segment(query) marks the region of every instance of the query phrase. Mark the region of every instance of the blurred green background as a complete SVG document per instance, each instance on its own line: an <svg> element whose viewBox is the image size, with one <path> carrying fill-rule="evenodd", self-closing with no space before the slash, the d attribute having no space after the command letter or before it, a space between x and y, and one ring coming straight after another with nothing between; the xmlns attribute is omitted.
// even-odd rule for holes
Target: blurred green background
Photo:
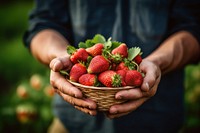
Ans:
<svg viewBox="0 0 200 133"><path fill-rule="evenodd" d="M53 94L52 89L49 83L49 72L47 68L39 63L32 57L27 49L23 46L22 39L23 34L28 25L28 14L33 7L34 4L32 0L27 1L25 0L16 0L14 1L8 0L6 1L0 1L0 57L1 61L0 70L0 126L0 132L5 133L9 132L22 133L42 133L47 131L48 127L52 120L53 116L51 110L51 103ZM200 62L199 64L193 65L188 66L185 70L185 74L186 76L184 86L185 84L185 90L186 119L185 124L181 132L186 133L195 133L200 132Z"/></svg>
<svg viewBox="0 0 200 133"><path fill-rule="evenodd" d="M0 133L8 133L12 132L19 133L42 133L46 132L48 127L52 120L53 116L51 110L51 104L53 93L52 89L49 83L49 72L47 68L35 60L24 46L22 41L22 37L24 32L28 25L28 15L34 4L32 0L27 1L25 0L16 0L14 1L9 0L5 1L0 1L0 63L1 61L0 70Z"/></svg>

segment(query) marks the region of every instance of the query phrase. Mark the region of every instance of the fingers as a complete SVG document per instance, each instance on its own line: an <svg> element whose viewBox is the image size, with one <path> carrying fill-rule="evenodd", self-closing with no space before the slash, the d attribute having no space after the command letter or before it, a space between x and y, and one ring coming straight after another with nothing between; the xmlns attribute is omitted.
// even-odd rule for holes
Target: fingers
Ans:
<svg viewBox="0 0 200 133"><path fill-rule="evenodd" d="M140 67L141 71L145 73L145 78L144 76L143 84L141 86L141 90L144 91L148 91L154 87L155 83L157 83L157 81L160 81L161 73L160 68L151 62L144 60L140 65Z"/></svg>
<svg viewBox="0 0 200 133"><path fill-rule="evenodd" d="M72 64L70 60L69 61L69 56L65 55L67 56L58 57L54 59L50 62L49 66L51 69L50 78L50 82L51 84L54 88L55 92L59 94L64 100L72 105L77 109L81 111L90 115L96 115L97 113L96 109L97 107L96 103L88 99L84 99L81 91L70 83L58 72L61 70L69 70L72 66Z"/></svg>
<svg viewBox="0 0 200 133"><path fill-rule="evenodd" d="M98 113L97 112L96 110L89 110L89 109L78 106L74 106L75 108L83 112L92 116L94 116Z"/></svg>
<svg viewBox="0 0 200 133"><path fill-rule="evenodd" d="M155 86L151 87L156 89L152 89L148 91L141 91L141 89L139 88L135 88L127 90L119 91L117 94L116 92L115 98L118 99L134 100L140 99L145 97L148 98L153 97L151 96L155 95L156 90L157 86Z"/></svg>
<svg viewBox="0 0 200 133"><path fill-rule="evenodd" d="M61 91L57 90L56 92L66 101L77 108L78 108L85 112L86 113L88 113L92 115L92 114L95 115L95 111L91 111L91 110L95 110L96 109L96 105L95 102L91 101L93 100L85 99L79 99L63 93Z"/></svg>
<svg viewBox="0 0 200 133"><path fill-rule="evenodd" d="M56 72L62 70L62 69L69 70L71 68L72 64L69 59L69 56L66 55L66 56L54 58L50 63L49 66L52 70Z"/></svg>
<svg viewBox="0 0 200 133"><path fill-rule="evenodd" d="M57 89L61 92L65 94L67 94L74 97L78 98L82 98L82 94L80 90L72 85L68 82L67 81L66 79L57 72L55 72L51 70L50 77L50 82L52 86L56 89Z"/></svg>
<svg viewBox="0 0 200 133"><path fill-rule="evenodd" d="M88 99L78 99L71 96L67 95L63 93L58 90L55 91L64 99L64 100L72 105L77 109L83 112L93 116L97 114L96 107L97 107L95 102L92 101Z"/></svg>
<svg viewBox="0 0 200 133"><path fill-rule="evenodd" d="M116 105L112 106L107 114L107 117L110 118L114 118L122 116L127 114L135 110L143 104L147 99L148 98L144 98L144 99L133 100L128 102L122 103L124 104Z"/></svg>
<svg viewBox="0 0 200 133"><path fill-rule="evenodd" d="M139 89L141 88L136 88L127 90L119 91L115 96L116 99L123 99L130 100L137 99L143 97L143 94L141 90Z"/></svg>
<svg viewBox="0 0 200 133"><path fill-rule="evenodd" d="M96 103L88 99L84 99L80 90L72 85L68 82L67 81L64 77L59 74L59 72L57 72L51 71L50 77L50 81L51 83L54 88L55 92L59 94L64 100L72 105L76 108L85 113L92 115L96 115L97 113L96 109L97 107Z"/></svg>

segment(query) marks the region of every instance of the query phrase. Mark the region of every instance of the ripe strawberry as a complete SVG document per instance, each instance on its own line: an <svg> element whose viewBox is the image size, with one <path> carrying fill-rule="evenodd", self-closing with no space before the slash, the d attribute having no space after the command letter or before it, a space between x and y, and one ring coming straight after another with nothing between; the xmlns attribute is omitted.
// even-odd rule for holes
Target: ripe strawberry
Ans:
<svg viewBox="0 0 200 133"><path fill-rule="evenodd" d="M102 53L102 49L103 51L104 45L102 43L98 43L92 46L93 47L86 48L86 50L90 55L94 57L94 56L99 55L103 54Z"/></svg>
<svg viewBox="0 0 200 133"><path fill-rule="evenodd" d="M115 55L118 54L122 56L123 58L128 57L128 48L125 43L120 44L119 46L114 49L113 49L111 53Z"/></svg>
<svg viewBox="0 0 200 133"><path fill-rule="evenodd" d="M142 62L142 58L140 54L138 54L134 59L134 60L138 65Z"/></svg>
<svg viewBox="0 0 200 133"><path fill-rule="evenodd" d="M86 62L89 55L88 55L87 51L83 48L76 49L72 46L68 46L67 48L67 52L71 55L70 58L71 61L75 64L79 62L79 61Z"/></svg>
<svg viewBox="0 0 200 133"><path fill-rule="evenodd" d="M122 85L121 76L114 71L112 70L108 70L106 71L105 71L99 74L98 79L101 83L107 87L118 87Z"/></svg>
<svg viewBox="0 0 200 133"><path fill-rule="evenodd" d="M121 76L122 86L126 86L125 79L125 75L126 77L127 70L124 69L118 70L115 72Z"/></svg>
<svg viewBox="0 0 200 133"><path fill-rule="evenodd" d="M84 75L80 76L79 81L79 83L84 85L91 86L95 86L97 82L97 76L95 74L91 74L85 73L87 74L82 74Z"/></svg>
<svg viewBox="0 0 200 133"><path fill-rule="evenodd" d="M104 56L100 55L98 55L93 58L92 59L89 64L87 71L89 73L97 73L95 74L100 73L109 69L110 65L109 66L109 62Z"/></svg>
<svg viewBox="0 0 200 133"><path fill-rule="evenodd" d="M77 63L73 65L70 71L69 78L71 81L78 82L79 77L84 74L88 72L87 71L86 67L82 64L81 63Z"/></svg>
<svg viewBox="0 0 200 133"><path fill-rule="evenodd" d="M121 62L121 64L120 62L116 68L116 70L129 70L128 66L125 66L127 65L123 62Z"/></svg>
<svg viewBox="0 0 200 133"><path fill-rule="evenodd" d="M126 74L125 79L126 85L135 86L141 86L142 82L143 82L143 78L141 73L136 70L128 70Z"/></svg>

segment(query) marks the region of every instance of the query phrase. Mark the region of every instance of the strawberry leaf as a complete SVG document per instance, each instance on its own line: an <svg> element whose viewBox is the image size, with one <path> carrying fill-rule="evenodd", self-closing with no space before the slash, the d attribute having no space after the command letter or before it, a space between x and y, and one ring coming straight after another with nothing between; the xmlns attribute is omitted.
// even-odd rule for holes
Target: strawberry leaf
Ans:
<svg viewBox="0 0 200 133"><path fill-rule="evenodd" d="M104 38L105 37L100 34L97 34L93 37L92 42L92 43L96 44L97 43L105 43L106 41L106 39Z"/></svg>
<svg viewBox="0 0 200 133"><path fill-rule="evenodd" d="M90 39L87 39L85 43L86 44L86 48L88 48L94 45L96 43L92 43L94 42Z"/></svg>
<svg viewBox="0 0 200 133"><path fill-rule="evenodd" d="M87 48L86 44L83 42L79 42L78 47L81 48Z"/></svg>
<svg viewBox="0 0 200 133"><path fill-rule="evenodd" d="M121 45L121 42L116 41L112 41L112 48L110 49L113 49Z"/></svg>
<svg viewBox="0 0 200 133"><path fill-rule="evenodd" d="M129 49L128 52L128 58L129 60L133 60L139 53L140 55L141 49L138 47L133 47Z"/></svg>
<svg viewBox="0 0 200 133"><path fill-rule="evenodd" d="M77 51L75 47L70 45L67 47L67 53L71 55L75 52Z"/></svg>
<svg viewBox="0 0 200 133"><path fill-rule="evenodd" d="M109 38L108 39L104 44L104 48L106 49L110 49L112 46L112 44L111 37Z"/></svg>

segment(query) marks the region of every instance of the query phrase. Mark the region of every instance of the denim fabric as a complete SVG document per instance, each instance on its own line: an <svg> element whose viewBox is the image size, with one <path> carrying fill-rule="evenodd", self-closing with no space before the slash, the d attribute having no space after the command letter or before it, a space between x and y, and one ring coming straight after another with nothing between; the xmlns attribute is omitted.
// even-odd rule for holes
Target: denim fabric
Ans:
<svg viewBox="0 0 200 133"><path fill-rule="evenodd" d="M149 55L152 51L156 49L164 39L175 32L182 30L186 30L190 32L200 41L199 10L200 4L199 0L116 0L40 0L36 0L36 5L30 15L30 25L24 36L24 42L27 47L29 47L32 37L41 30L50 28L58 31L59 32L70 41L71 45L77 46L78 42L91 38L96 34L99 33L105 36L106 38L111 37L115 40L125 42L129 47L138 46L142 48L143 54L143 58ZM112 120L107 119L101 112L95 117L90 116L75 109L70 105L62 100L62 98L56 95L54 101L54 111L71 133L150 133L174 133L178 131L182 124L184 119L184 115L183 96L184 92L183 83L183 70L177 70L162 77L158 90L155 96L145 103L138 109L128 115Z"/></svg>

